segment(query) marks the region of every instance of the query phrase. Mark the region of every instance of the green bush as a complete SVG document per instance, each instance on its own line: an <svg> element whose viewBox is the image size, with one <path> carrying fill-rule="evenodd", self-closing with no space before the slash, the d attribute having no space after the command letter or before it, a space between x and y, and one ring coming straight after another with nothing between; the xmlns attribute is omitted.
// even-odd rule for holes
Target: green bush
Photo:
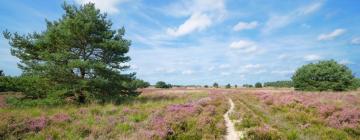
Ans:
<svg viewBox="0 0 360 140"><path fill-rule="evenodd" d="M146 88L150 86L150 83L143 80L137 79L134 80L130 82L130 86L136 88L134 89L142 88Z"/></svg>
<svg viewBox="0 0 360 140"><path fill-rule="evenodd" d="M19 77L17 82L18 86L18 90L24 94L25 96L25 98L33 99L37 99L46 98L49 93L53 91L53 85L51 85L51 83L48 79L37 76L23 76Z"/></svg>
<svg viewBox="0 0 360 140"><path fill-rule="evenodd" d="M14 92L19 91L19 87L18 82L19 84L18 79L18 77L2 76L0 76L0 92L14 91L16 91Z"/></svg>
<svg viewBox="0 0 360 140"><path fill-rule="evenodd" d="M218 88L219 86L219 84L215 82L213 85L214 88Z"/></svg>
<svg viewBox="0 0 360 140"><path fill-rule="evenodd" d="M287 88L293 87L293 82L291 81L276 81L274 82L266 82L264 83L264 87L289 87Z"/></svg>
<svg viewBox="0 0 360 140"><path fill-rule="evenodd" d="M320 61L317 63L311 63L303 66L298 69L295 73L292 78L296 90L313 91L343 91L347 90L354 89L355 79L351 70L347 66L340 64L333 60L329 60L325 61Z"/></svg>
<svg viewBox="0 0 360 140"><path fill-rule="evenodd" d="M232 85L228 84L224 87L227 88L231 88L231 86Z"/></svg>
<svg viewBox="0 0 360 140"><path fill-rule="evenodd" d="M157 88L170 88L173 86L170 84L168 84L163 81L158 81L155 86Z"/></svg>
<svg viewBox="0 0 360 140"><path fill-rule="evenodd" d="M258 82L255 84L256 89L257 88L262 88L262 83Z"/></svg>
<svg viewBox="0 0 360 140"><path fill-rule="evenodd" d="M250 88L252 88L254 86L250 84L244 84L243 87Z"/></svg>

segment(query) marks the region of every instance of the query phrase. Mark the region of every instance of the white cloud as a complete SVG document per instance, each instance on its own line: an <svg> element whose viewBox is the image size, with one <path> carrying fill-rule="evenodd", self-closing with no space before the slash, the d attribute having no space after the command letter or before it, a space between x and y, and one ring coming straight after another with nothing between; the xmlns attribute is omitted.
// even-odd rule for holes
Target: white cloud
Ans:
<svg viewBox="0 0 360 140"><path fill-rule="evenodd" d="M177 72L176 71L176 69L174 68L168 68L162 67L160 68L156 68L156 71L162 73L167 73L168 74Z"/></svg>
<svg viewBox="0 0 360 140"><path fill-rule="evenodd" d="M221 72L220 75L225 76L227 76L231 74L230 72Z"/></svg>
<svg viewBox="0 0 360 140"><path fill-rule="evenodd" d="M316 61L321 59L322 58L318 55L313 54L309 55L307 55L303 58L307 61Z"/></svg>
<svg viewBox="0 0 360 140"><path fill-rule="evenodd" d="M289 55L285 54L282 54L280 55L276 58L283 60L289 58Z"/></svg>
<svg viewBox="0 0 360 140"><path fill-rule="evenodd" d="M230 45L230 48L238 50L241 52L246 53L252 53L256 51L257 51L257 44L255 42L248 40L240 40L236 42L232 42Z"/></svg>
<svg viewBox="0 0 360 140"><path fill-rule="evenodd" d="M351 44L356 45L360 45L360 37L356 37L351 40Z"/></svg>
<svg viewBox="0 0 360 140"><path fill-rule="evenodd" d="M78 3L79 4L81 4L94 3L96 8L98 8L102 11L104 11L110 14L114 14L119 12L119 10L117 6L121 3L125 2L127 0L76 0L74 1Z"/></svg>
<svg viewBox="0 0 360 140"><path fill-rule="evenodd" d="M209 27L216 21L220 20L224 17L226 12L224 0L193 0L191 1L185 0L178 2L173 5L169 6L170 11L170 13L174 13L174 15L179 16L189 16L189 17L183 24L179 25L179 27L172 28L168 28L167 30L167 34L177 37L186 35L196 31L201 31Z"/></svg>
<svg viewBox="0 0 360 140"><path fill-rule="evenodd" d="M340 60L339 63L345 65L352 64L354 63L348 60L344 59L342 60Z"/></svg>
<svg viewBox="0 0 360 140"><path fill-rule="evenodd" d="M230 67L230 65L228 64L222 64L218 67L221 69L225 69Z"/></svg>
<svg viewBox="0 0 360 140"><path fill-rule="evenodd" d="M345 33L347 31L344 29L336 29L330 33L326 34L322 34L318 36L318 40L323 41L328 40L332 40L341 35Z"/></svg>
<svg viewBox="0 0 360 140"><path fill-rule="evenodd" d="M261 65L259 64L248 64L244 66L244 68L249 69L256 69L261 67Z"/></svg>
<svg viewBox="0 0 360 140"><path fill-rule="evenodd" d="M186 70L182 71L182 74L186 75L190 75L194 73L193 72L192 70Z"/></svg>
<svg viewBox="0 0 360 140"><path fill-rule="evenodd" d="M294 73L294 70L275 70L270 72L273 74L284 75L290 75Z"/></svg>
<svg viewBox="0 0 360 140"><path fill-rule="evenodd" d="M235 31L247 30L256 28L258 26L258 22L257 21L253 21L251 22L240 22L236 24L233 28L234 32Z"/></svg>
<svg viewBox="0 0 360 140"><path fill-rule="evenodd" d="M274 30L277 29L284 27L293 22L300 19L300 18L308 15L313 13L317 11L322 7L323 3L323 1L319 1L321 2L316 2L303 7L301 7L284 15L272 15L269 19L265 24L264 28L262 30L263 33L269 33Z"/></svg>
<svg viewBox="0 0 360 140"><path fill-rule="evenodd" d="M177 28L168 28L167 31L168 34L174 36L182 36L190 33L196 31L200 31L206 28L212 24L212 23L211 19L205 14L197 13L192 15L190 15L192 16L181 25Z"/></svg>

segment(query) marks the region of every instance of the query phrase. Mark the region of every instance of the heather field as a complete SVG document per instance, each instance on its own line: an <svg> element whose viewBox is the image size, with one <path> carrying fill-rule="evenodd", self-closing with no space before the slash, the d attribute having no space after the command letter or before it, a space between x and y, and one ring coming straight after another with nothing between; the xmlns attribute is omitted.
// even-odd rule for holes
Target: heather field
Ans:
<svg viewBox="0 0 360 140"><path fill-rule="evenodd" d="M230 108L229 99L234 102L234 110L229 114L231 122L235 124L236 133L240 139L269 140L273 139L304 140L316 140L320 139L331 140L337 139L341 140L346 139L353 140L360 139L360 92L356 91L350 92L316 92L312 93L306 92L298 92L291 89L248 89L244 88L238 89L208 89L204 88L198 89L174 88L176 89L143 89L141 95L133 99L125 100L119 104L108 103L103 105L96 104L82 105L69 105L53 107L28 107L22 108L5 106L4 99L7 95L1 95L2 105L0 112L0 139L132 139L136 140L145 139L226 139L227 129L223 115Z"/></svg>

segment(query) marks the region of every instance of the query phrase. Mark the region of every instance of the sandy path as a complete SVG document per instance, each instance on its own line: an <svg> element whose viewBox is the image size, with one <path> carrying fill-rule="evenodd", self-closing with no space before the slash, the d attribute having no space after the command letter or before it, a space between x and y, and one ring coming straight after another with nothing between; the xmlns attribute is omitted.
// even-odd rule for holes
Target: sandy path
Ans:
<svg viewBox="0 0 360 140"><path fill-rule="evenodd" d="M238 139L243 138L243 132L239 131L236 131L235 128L234 122L239 122L237 121L239 120L231 121L228 115L234 111L234 104L232 100L230 99L229 98L230 108L224 115L224 118L226 123L227 131L227 135L225 137L226 140L240 140Z"/></svg>

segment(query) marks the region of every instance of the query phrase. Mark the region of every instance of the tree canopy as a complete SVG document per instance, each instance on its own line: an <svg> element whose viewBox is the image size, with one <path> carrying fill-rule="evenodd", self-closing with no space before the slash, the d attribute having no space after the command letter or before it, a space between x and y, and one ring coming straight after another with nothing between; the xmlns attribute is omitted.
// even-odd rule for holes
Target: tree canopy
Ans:
<svg viewBox="0 0 360 140"><path fill-rule="evenodd" d="M167 82L162 81L158 81L155 85L156 88L170 88L173 86L170 84L165 83Z"/></svg>
<svg viewBox="0 0 360 140"><path fill-rule="evenodd" d="M116 30L112 30L112 22L108 19L106 14L102 14L92 3L86 4L78 7L64 3L63 6L65 13L61 18L55 21L46 21L46 30L42 32L25 35L4 31L5 38L8 39L11 46L11 53L22 61L19 66L23 71L23 75L30 75L45 79L48 83L50 87L64 91L63 95L72 96L84 99L95 97L100 98L111 96L132 96L137 94L132 87L127 86L134 78L135 73L124 73L125 70L130 67L125 64L130 61L130 57L126 55L131 44L130 40L124 39L125 28L121 28Z"/></svg>
<svg viewBox="0 0 360 140"><path fill-rule="evenodd" d="M336 91L342 91L351 89L355 87L354 85L356 82L351 70L347 66L340 64L333 60L328 60L324 61L320 61L316 63L311 63L303 66L298 69L295 73L292 78L294 85L295 89L299 90L314 91L325 91L329 90Z"/></svg>

